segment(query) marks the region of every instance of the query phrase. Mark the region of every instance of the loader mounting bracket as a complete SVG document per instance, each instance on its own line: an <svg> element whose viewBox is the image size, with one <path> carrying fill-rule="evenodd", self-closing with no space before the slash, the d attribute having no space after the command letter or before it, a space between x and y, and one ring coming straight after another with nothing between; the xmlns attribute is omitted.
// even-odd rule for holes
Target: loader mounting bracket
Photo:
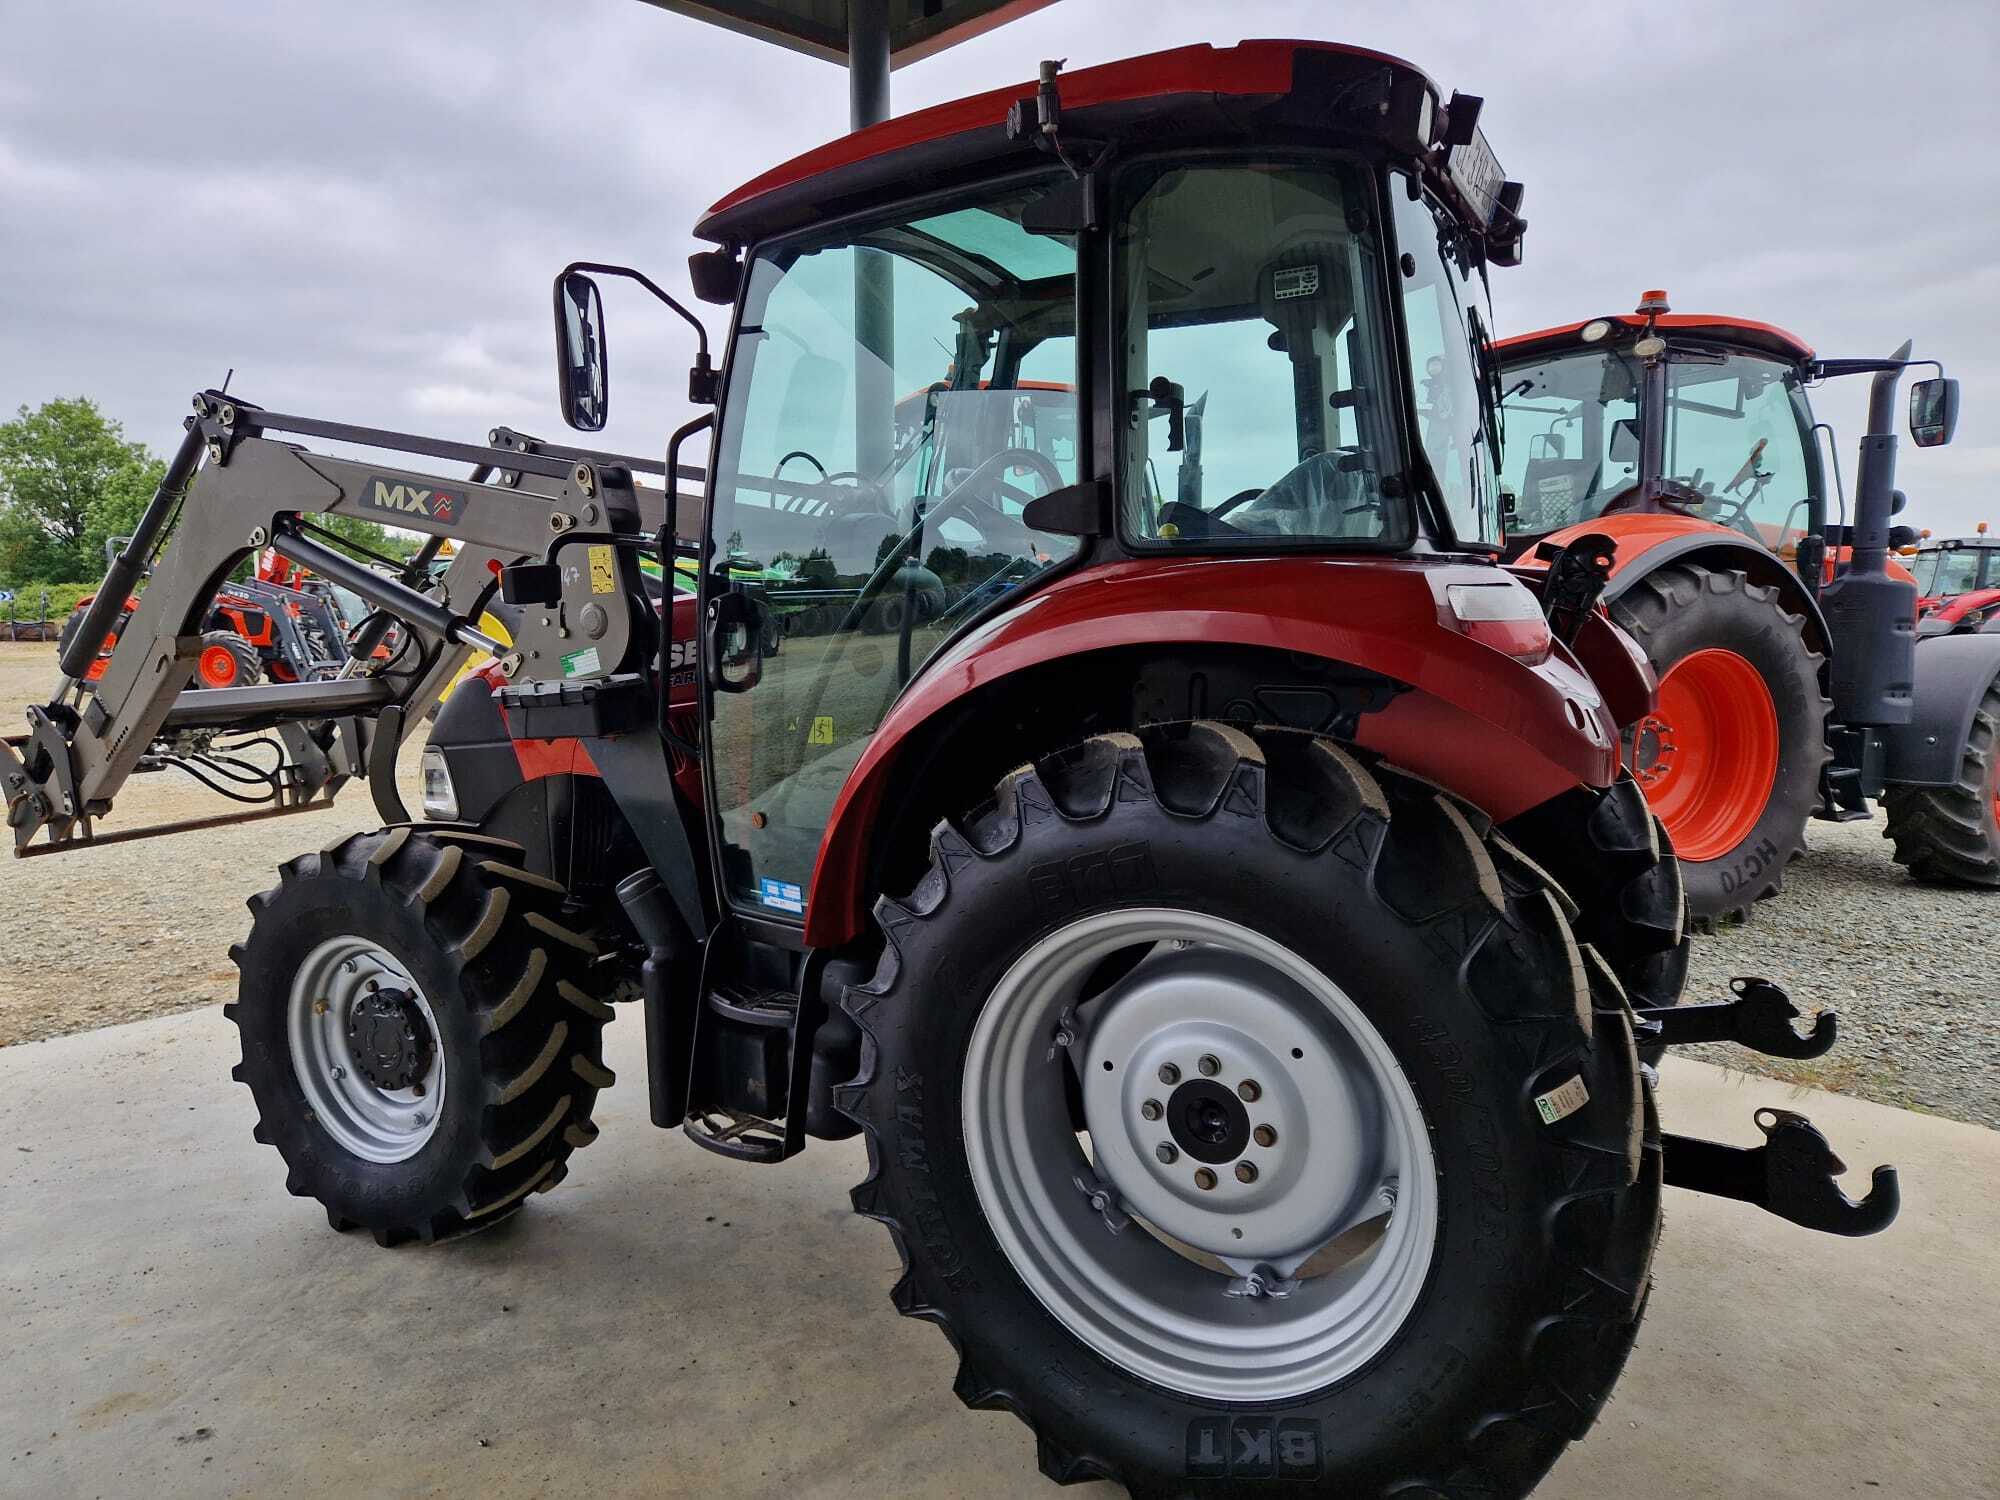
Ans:
<svg viewBox="0 0 2000 1500"><path fill-rule="evenodd" d="M1825 1055L1836 1043L1838 1026L1836 1013L1824 1010L1815 1017L1810 1034L1801 1036L1791 1024L1801 1014L1780 987L1763 978L1741 977L1730 981L1736 1000L1711 1005L1681 1006L1636 1010L1635 1015L1642 1042L1666 1046L1706 1042L1732 1042L1772 1056L1793 1059L1810 1059Z"/></svg>
<svg viewBox="0 0 2000 1500"><path fill-rule="evenodd" d="M1749 1203L1808 1229L1851 1237L1871 1235L1889 1227L1901 1207L1898 1174L1892 1165L1874 1168L1870 1193L1858 1202L1845 1196L1835 1179L1846 1169L1823 1136L1803 1115L1766 1107L1754 1116L1766 1138L1764 1145L1749 1149L1670 1133L1662 1136L1664 1181L1666 1185Z"/></svg>

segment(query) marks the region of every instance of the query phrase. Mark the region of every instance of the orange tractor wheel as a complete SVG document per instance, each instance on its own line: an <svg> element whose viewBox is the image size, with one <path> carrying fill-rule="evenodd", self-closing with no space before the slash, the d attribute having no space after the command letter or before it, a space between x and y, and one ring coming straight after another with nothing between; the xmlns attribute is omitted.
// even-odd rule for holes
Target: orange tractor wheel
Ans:
<svg viewBox="0 0 2000 1500"><path fill-rule="evenodd" d="M1744 919L1756 901L1778 894L1788 862L1804 853L1804 827L1817 798L1819 772L1826 759L1825 724L1830 705L1820 689L1821 656L1805 640L1803 619L1785 609L1778 591L1751 583L1742 572L1671 563L1639 581L1611 606L1615 619L1640 642L1660 679L1658 705L1628 733L1624 758L1673 840L1681 861L1691 917L1702 928Z"/></svg>
<svg viewBox="0 0 2000 1500"><path fill-rule="evenodd" d="M202 688L220 688L244 686L257 682L262 675L262 662L255 648L240 635L229 631L211 631L204 634L190 686Z"/></svg>

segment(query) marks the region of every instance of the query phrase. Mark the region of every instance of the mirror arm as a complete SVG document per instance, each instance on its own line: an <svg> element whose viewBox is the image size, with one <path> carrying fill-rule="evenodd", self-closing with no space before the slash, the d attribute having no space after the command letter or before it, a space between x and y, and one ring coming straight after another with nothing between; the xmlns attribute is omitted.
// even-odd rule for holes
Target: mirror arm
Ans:
<svg viewBox="0 0 2000 1500"><path fill-rule="evenodd" d="M711 405L717 398L717 373L712 364L706 327L689 309L642 272L626 266L593 262L573 262L559 274L558 281L574 272L588 272L622 277L636 282L689 324L697 335L698 347L693 369L690 375L690 401Z"/></svg>

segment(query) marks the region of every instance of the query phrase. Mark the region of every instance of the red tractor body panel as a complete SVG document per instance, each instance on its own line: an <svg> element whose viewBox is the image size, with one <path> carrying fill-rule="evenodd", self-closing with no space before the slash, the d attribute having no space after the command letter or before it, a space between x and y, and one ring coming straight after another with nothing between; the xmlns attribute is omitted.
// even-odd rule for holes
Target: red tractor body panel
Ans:
<svg viewBox="0 0 2000 1500"><path fill-rule="evenodd" d="M1321 42L1255 39L1227 49L1202 43L1094 67L1065 71L1060 78L1064 113L1178 95L1210 95L1219 99L1282 96L1293 88L1294 60L1300 51L1328 52L1382 63L1421 76L1411 64L1382 52ZM1011 105L1037 91L1031 80L905 114L842 137L800 155L764 173L715 202L696 229L698 236L711 239L730 239L740 212L760 198L878 158L978 131L1004 128Z"/></svg>
<svg viewBox="0 0 2000 1500"><path fill-rule="evenodd" d="M1474 802L1497 819L1506 819L1579 783L1607 786L1618 772L1618 724L1604 694L1571 655L1551 642L1545 629L1478 638L1453 615L1447 589L1452 584L1493 585L1492 568L1420 558L1209 558L1169 562L1115 562L1075 572L974 632L928 666L875 731L835 805L815 865L805 937L812 946L836 945L862 932L870 841L902 746L944 709L1005 677L1080 653L1174 642L1259 647L1358 666L1411 685L1385 709L1362 716L1356 742ZM1650 701L1650 680L1630 651L1600 650L1604 662L1625 665L1618 696Z"/></svg>
<svg viewBox="0 0 2000 1500"><path fill-rule="evenodd" d="M1986 588L1963 593L1919 600L1918 615L1935 623L1957 625L1964 621L1968 615L1990 611L2000 605L2000 588Z"/></svg>

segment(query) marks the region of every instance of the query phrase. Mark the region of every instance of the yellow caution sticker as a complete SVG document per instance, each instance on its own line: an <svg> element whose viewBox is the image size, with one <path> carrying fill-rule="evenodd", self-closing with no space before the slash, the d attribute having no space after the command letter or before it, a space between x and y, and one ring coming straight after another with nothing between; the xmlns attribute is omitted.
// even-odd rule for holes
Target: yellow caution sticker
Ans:
<svg viewBox="0 0 2000 1500"><path fill-rule="evenodd" d="M616 583L614 548L610 545L592 545L587 549L590 580L590 592L594 595L615 593Z"/></svg>
<svg viewBox="0 0 2000 1500"><path fill-rule="evenodd" d="M808 744L831 746L834 742L834 719L830 716L818 716L813 719L808 736Z"/></svg>

